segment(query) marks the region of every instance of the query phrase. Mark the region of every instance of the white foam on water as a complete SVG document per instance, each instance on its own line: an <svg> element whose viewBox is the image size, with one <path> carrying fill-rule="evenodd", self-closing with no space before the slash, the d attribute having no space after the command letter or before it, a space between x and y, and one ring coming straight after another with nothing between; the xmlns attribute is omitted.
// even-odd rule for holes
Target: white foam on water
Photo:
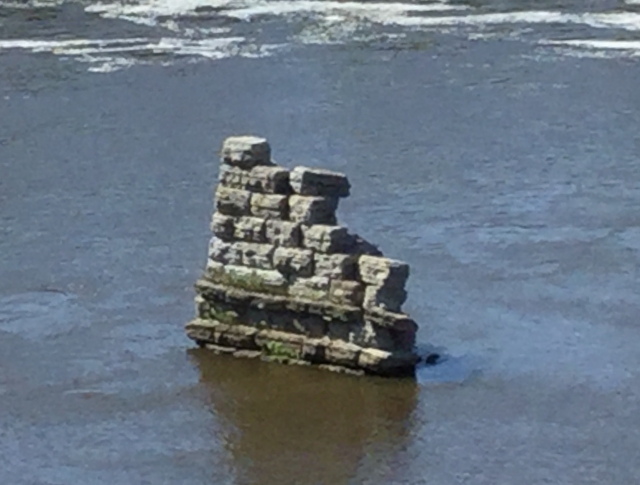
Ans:
<svg viewBox="0 0 640 485"><path fill-rule="evenodd" d="M375 20L379 21L384 18L394 18L412 13L427 12L442 12L456 10L460 11L467 10L469 7L458 5L450 5L442 3L417 4L403 3L370 3L304 0L296 1L284 0L275 2L255 2L250 6L238 9L231 9L224 12L226 15L244 20L249 20L254 17L264 15L270 15L279 16L295 14L310 13L322 14L334 21L338 19L344 20L343 16L335 15L341 13L370 20Z"/></svg>
<svg viewBox="0 0 640 485"><path fill-rule="evenodd" d="M636 41L614 40L568 40L558 41L551 40L547 41L542 41L543 44L559 46L577 47L582 48L604 50L621 50L640 51L640 40Z"/></svg>
<svg viewBox="0 0 640 485"><path fill-rule="evenodd" d="M119 70L138 64L144 64L149 62L135 57L127 57L117 54L168 54L180 56L188 56L204 59L217 60L236 56L256 58L268 56L287 46L279 44L255 45L247 44L244 37L237 36L233 37L198 39L200 40L180 38L162 38L158 40L151 40L147 38L142 38L98 40L88 39L46 40L15 39L9 40L0 40L0 50L20 49L38 53L48 52L56 55L74 58L78 61L91 64L88 71L105 73Z"/></svg>
<svg viewBox="0 0 640 485"><path fill-rule="evenodd" d="M580 58L588 58L607 59L624 57L631 58L640 57L640 41L627 40L592 40L594 39L580 40L577 39L573 40L549 40L541 41L540 44L557 48L556 52L561 55Z"/></svg>

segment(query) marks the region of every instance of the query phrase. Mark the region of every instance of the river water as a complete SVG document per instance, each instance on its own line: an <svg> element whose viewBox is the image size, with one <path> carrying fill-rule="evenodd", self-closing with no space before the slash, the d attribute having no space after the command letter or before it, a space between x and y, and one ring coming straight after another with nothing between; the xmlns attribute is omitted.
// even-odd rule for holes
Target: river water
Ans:
<svg viewBox="0 0 640 485"><path fill-rule="evenodd" d="M140 0L108 3L0 2L0 483L8 485L131 484L473 484L640 484L640 306L638 265L640 261L640 6L637 2L549 0L475 0L470 3L370 3L304 0ZM340 203L340 220L412 267L406 310L420 323L419 341L444 355L441 364L420 370L416 381L362 378L212 355L194 348L182 329L194 313L192 285L205 265L218 148L226 135L255 133L269 138L277 161L287 167L303 164L344 171L353 183L352 197Z"/></svg>

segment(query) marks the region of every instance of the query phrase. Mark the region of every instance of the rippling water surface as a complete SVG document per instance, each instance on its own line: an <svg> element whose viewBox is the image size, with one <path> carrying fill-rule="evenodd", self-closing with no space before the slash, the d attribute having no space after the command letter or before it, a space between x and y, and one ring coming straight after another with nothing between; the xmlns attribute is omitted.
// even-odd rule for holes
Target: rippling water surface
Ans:
<svg viewBox="0 0 640 485"><path fill-rule="evenodd" d="M72 484L491 484L632 484L640 482L639 276L640 244L640 67L640 5L635 1L540 1L402 2L157 0L116 2L0 2L0 483L9 485ZM406 309L420 322L419 340L446 356L440 365L421 369L415 382L359 378L216 356L192 348L181 327L193 314L193 283L204 266L218 146L227 135L250 132L268 136L279 163L317 165L346 172L353 183L352 197L340 203L340 220L412 266Z"/></svg>

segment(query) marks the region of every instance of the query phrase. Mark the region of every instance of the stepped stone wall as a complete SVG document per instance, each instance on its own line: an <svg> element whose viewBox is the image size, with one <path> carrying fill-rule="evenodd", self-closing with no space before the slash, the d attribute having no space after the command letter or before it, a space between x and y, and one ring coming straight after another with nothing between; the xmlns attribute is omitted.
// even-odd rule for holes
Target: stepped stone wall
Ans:
<svg viewBox="0 0 640 485"><path fill-rule="evenodd" d="M185 326L187 335L202 346L241 357L255 357L298 364L315 364L328 369L387 375L412 375L418 359L414 349L417 324L401 308L407 297L405 284L409 276L409 266L405 263L384 257L377 247L337 223L336 215L339 200L350 195L350 184L345 174L298 166L291 171L272 162L270 146L265 139L249 136L229 137L223 144L219 179L215 195L215 210L211 222L212 233L205 272L196 285L196 318Z"/></svg>

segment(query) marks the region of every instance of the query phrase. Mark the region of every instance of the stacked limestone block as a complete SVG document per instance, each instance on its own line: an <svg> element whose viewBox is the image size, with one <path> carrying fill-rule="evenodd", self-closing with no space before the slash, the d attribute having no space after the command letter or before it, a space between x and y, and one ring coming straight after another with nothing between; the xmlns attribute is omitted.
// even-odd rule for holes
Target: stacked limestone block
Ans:
<svg viewBox="0 0 640 485"><path fill-rule="evenodd" d="M228 138L223 144L221 169L215 196L215 210L211 223L212 237L205 274L196 284L197 318L187 325L187 334L200 345L239 356L264 358L302 364L315 364L329 368L388 375L412 374L418 359L414 351L416 323L400 309L407 296L404 287L410 272L407 264L383 257L377 248L338 224L336 217L339 199L349 196L351 186L345 175L324 170L299 167L290 170L272 163L270 145L262 138L243 136Z"/></svg>

